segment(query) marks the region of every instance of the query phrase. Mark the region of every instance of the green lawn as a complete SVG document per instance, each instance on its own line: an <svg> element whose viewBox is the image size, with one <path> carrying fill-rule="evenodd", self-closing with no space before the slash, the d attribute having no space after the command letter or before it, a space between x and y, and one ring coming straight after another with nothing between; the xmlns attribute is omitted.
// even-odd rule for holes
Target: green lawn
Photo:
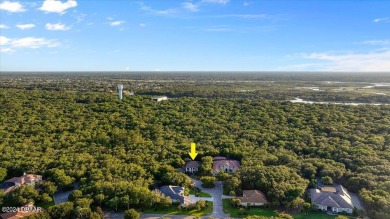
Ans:
<svg viewBox="0 0 390 219"><path fill-rule="evenodd" d="M198 197L204 197L208 198L212 197L211 195L205 192L201 192L201 191L199 192L194 189L191 189L189 193L190 195L194 195L198 194Z"/></svg>
<svg viewBox="0 0 390 219"><path fill-rule="evenodd" d="M276 210L260 207L253 207L248 210L245 209L244 215L240 215L239 212L239 208L236 208L230 204L230 199L223 199L223 209L226 214L230 214L231 217L238 218L242 218L251 215L265 216L268 217L274 216L278 215ZM303 213L293 215L294 219L334 219L336 216L327 215L326 213L322 212L310 212L306 215Z"/></svg>
<svg viewBox="0 0 390 219"><path fill-rule="evenodd" d="M176 206L168 207L170 208L158 209L150 209L143 212L146 214L162 214L181 215L202 216L208 215L212 213L213 209L213 203L211 202L207 202L208 204L208 206L202 210L201 211L193 210L187 210L183 209L179 210Z"/></svg>
<svg viewBox="0 0 390 219"><path fill-rule="evenodd" d="M334 216L328 215L324 212L310 212L306 215L303 213L293 215L294 219L333 219L338 216Z"/></svg>
<svg viewBox="0 0 390 219"><path fill-rule="evenodd" d="M236 208L230 204L230 199L223 199L223 209L224 213L229 214L230 214L231 217L238 218L242 218L251 215L268 216L266 217L276 216L276 214L275 210L273 210L261 207L253 207L249 209L250 210L245 209L244 215L240 215L239 212L239 208Z"/></svg>

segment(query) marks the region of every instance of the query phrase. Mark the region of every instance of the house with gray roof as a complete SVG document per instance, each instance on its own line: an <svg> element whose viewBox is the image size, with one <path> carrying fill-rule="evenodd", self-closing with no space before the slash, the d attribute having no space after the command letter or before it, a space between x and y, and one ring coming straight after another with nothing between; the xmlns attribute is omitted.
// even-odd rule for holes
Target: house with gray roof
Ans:
<svg viewBox="0 0 390 219"><path fill-rule="evenodd" d="M185 172L190 173L194 173L198 172L198 169L200 165L200 162L198 161L188 161L185 165Z"/></svg>
<svg viewBox="0 0 390 219"><path fill-rule="evenodd" d="M180 205L183 206L188 206L186 205L192 204L192 202L188 197L184 195L184 187L168 185L160 187L159 191L166 196L171 198L173 202L180 202Z"/></svg>
<svg viewBox="0 0 390 219"><path fill-rule="evenodd" d="M336 213L341 212L353 213L352 212L354 207L352 203L351 197L349 193L343 186L339 185L340 186L332 187L324 187L317 189L310 189L310 195L312 203L314 204L320 209L324 211L331 211Z"/></svg>

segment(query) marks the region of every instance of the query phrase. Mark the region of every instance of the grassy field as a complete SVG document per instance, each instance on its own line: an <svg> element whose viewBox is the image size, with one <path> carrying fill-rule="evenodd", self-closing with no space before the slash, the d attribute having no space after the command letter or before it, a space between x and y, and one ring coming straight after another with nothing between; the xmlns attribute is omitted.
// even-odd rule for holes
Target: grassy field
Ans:
<svg viewBox="0 0 390 219"><path fill-rule="evenodd" d="M276 216L278 211L271 209L259 207L253 207L248 210L244 208L245 209L244 214L239 214L239 208L236 208L230 204L230 199L223 199L223 209L226 214L230 214L231 217L238 218L242 218L250 215L265 216L267 217ZM311 212L307 214L302 213L293 215L294 219L334 219L336 216L327 215L326 213L322 212Z"/></svg>
<svg viewBox="0 0 390 219"><path fill-rule="evenodd" d="M196 191L195 189L191 189L189 193L190 195L194 195L198 194L198 197L204 197L208 198L212 197L211 195L205 192L199 191L201 192Z"/></svg>
<svg viewBox="0 0 390 219"><path fill-rule="evenodd" d="M207 202L208 204L208 206L202 210L201 211L193 210L179 209L175 206L169 207L170 208L158 209L150 209L145 211L144 213L147 214L162 214L179 215L183 215L200 216L204 216L212 213L213 209L213 203L211 202Z"/></svg>

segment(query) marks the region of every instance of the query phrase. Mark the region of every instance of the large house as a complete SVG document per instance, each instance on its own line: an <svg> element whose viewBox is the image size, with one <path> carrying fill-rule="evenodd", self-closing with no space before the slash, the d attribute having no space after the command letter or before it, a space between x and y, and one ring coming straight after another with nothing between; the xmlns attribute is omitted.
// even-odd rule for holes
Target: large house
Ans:
<svg viewBox="0 0 390 219"><path fill-rule="evenodd" d="M235 160L231 160L227 159L224 157L214 157L213 160L213 174L215 175L219 173L220 171L233 172L233 173L237 171L240 166L240 165L239 161Z"/></svg>
<svg viewBox="0 0 390 219"><path fill-rule="evenodd" d="M42 176L40 175L32 174L28 174L24 173L22 176L18 177L14 177L8 180L1 184L0 185L0 189L4 190L4 193L7 193L18 187L22 185L34 185L39 182L42 181Z"/></svg>
<svg viewBox="0 0 390 219"><path fill-rule="evenodd" d="M354 207L352 203L351 197L349 193L343 186L339 185L340 186L332 187L324 187L317 189L310 189L310 195L312 203L314 204L320 209L324 211L341 212L353 213L352 212Z"/></svg>
<svg viewBox="0 0 390 219"><path fill-rule="evenodd" d="M173 201L180 202L181 207L182 206L186 206L190 204L192 204L192 202L188 197L184 195L184 187L168 185L160 187L159 192L160 192L166 196L171 198L172 200Z"/></svg>
<svg viewBox="0 0 390 219"><path fill-rule="evenodd" d="M267 203L269 203L268 202L265 195L260 191L258 190L243 190L243 196L241 197L235 197L241 201L241 205L244 206L261 206Z"/></svg>
<svg viewBox="0 0 390 219"><path fill-rule="evenodd" d="M200 166L200 162L198 161L188 161L185 165L185 172L188 173L194 173L198 172L199 166Z"/></svg>

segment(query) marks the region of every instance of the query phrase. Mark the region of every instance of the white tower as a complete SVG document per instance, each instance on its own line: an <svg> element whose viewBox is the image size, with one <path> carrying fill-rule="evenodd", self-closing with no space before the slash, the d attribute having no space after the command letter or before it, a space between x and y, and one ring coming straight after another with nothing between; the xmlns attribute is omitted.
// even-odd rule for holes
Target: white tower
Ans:
<svg viewBox="0 0 390 219"><path fill-rule="evenodd" d="M118 92L119 100L122 100L122 96L123 86L124 85L120 84L118 86Z"/></svg>

